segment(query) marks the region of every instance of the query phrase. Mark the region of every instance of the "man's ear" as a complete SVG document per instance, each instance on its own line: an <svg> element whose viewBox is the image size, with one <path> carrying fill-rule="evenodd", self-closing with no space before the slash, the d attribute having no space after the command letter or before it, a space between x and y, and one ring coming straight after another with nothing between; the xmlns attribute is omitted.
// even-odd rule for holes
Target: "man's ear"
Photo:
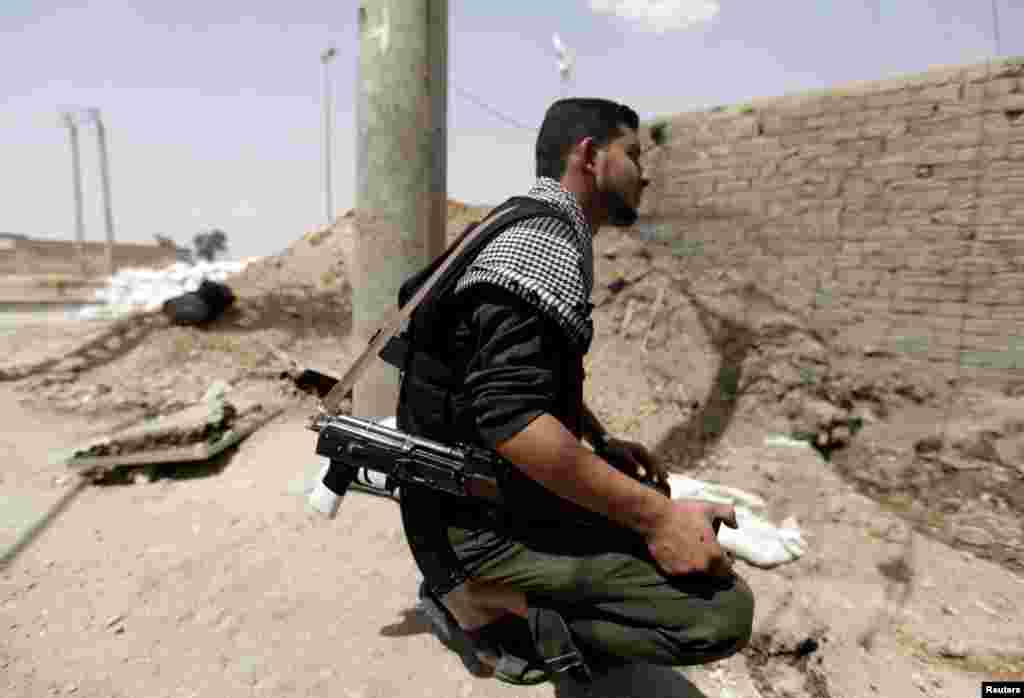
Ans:
<svg viewBox="0 0 1024 698"><path fill-rule="evenodd" d="M588 136L583 139L577 144L577 148L580 159L581 169L586 172L593 172L595 167L598 149L595 144L593 137Z"/></svg>

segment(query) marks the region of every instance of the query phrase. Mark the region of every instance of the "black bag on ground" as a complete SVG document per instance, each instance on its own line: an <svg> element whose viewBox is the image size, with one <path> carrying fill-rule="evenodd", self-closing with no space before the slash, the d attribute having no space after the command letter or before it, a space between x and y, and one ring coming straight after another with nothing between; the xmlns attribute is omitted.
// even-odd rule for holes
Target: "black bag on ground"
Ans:
<svg viewBox="0 0 1024 698"><path fill-rule="evenodd" d="M209 307L199 295L192 291L165 301L162 307L162 311L174 325L197 325L206 321L211 313Z"/></svg>
<svg viewBox="0 0 1024 698"><path fill-rule="evenodd" d="M221 316L225 310L235 303L235 296L229 287L224 284L203 279L200 285L196 292L208 306L210 313L209 320L214 320Z"/></svg>
<svg viewBox="0 0 1024 698"><path fill-rule="evenodd" d="M235 297L230 288L223 284L203 279L197 291L186 293L166 301L162 307L162 311L175 325L199 325L216 319L229 307L234 303Z"/></svg>

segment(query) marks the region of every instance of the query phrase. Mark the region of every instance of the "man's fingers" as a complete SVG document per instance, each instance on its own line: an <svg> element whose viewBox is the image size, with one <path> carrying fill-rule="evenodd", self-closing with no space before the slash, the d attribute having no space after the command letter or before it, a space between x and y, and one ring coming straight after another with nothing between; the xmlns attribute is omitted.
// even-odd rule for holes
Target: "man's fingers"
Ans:
<svg viewBox="0 0 1024 698"><path fill-rule="evenodd" d="M619 469L628 474L634 477L640 477L642 471L639 463L628 451L621 454L619 461Z"/></svg>
<svg viewBox="0 0 1024 698"><path fill-rule="evenodd" d="M721 576L728 575L731 570L731 562L724 548L721 546L716 537L712 536L707 542L705 552L706 556L702 571L715 576Z"/></svg>
<svg viewBox="0 0 1024 698"><path fill-rule="evenodd" d="M731 574L733 563L731 556L719 547L716 555L712 556L708 568L709 573L716 576L727 576Z"/></svg>
<svg viewBox="0 0 1024 698"><path fill-rule="evenodd" d="M729 527L734 529L738 529L738 525L734 506L730 505L720 505L714 510L713 515L715 519L719 520Z"/></svg>
<svg viewBox="0 0 1024 698"><path fill-rule="evenodd" d="M643 461L637 458L634 454L630 453L628 457L630 465L637 478L642 479L647 479L651 477L651 470Z"/></svg>
<svg viewBox="0 0 1024 698"><path fill-rule="evenodd" d="M666 470L659 459L657 458L646 449L639 449L640 460L648 472L654 474L660 478L664 477Z"/></svg>

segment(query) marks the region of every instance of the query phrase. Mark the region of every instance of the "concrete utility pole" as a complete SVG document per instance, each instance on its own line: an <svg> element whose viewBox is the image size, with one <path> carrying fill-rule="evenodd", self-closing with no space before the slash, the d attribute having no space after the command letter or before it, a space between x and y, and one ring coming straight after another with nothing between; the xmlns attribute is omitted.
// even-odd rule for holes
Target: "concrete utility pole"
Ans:
<svg viewBox="0 0 1024 698"><path fill-rule="evenodd" d="M82 276L87 276L87 267L84 249L84 228L82 187L78 127L74 115L68 112L63 112L61 116L64 123L69 130L70 143L71 147L75 219L75 245L77 259Z"/></svg>
<svg viewBox="0 0 1024 698"><path fill-rule="evenodd" d="M323 151L324 187L325 221L328 226L334 221L332 179L332 166L333 160L332 137L333 113L331 83L329 65L336 55L336 49L332 46L323 52L320 58L323 69L323 96Z"/></svg>
<svg viewBox="0 0 1024 698"><path fill-rule="evenodd" d="M355 270L353 288L354 336L361 350L387 312L396 306L398 286L445 249L447 212L446 159L448 0L362 0L358 11L360 46L357 110L358 123ZM398 374L394 368L378 360L354 388L353 414L367 419L394 415L398 392Z"/></svg>
<svg viewBox="0 0 1024 698"><path fill-rule="evenodd" d="M113 275L115 270L113 257L114 229L111 200L108 156L105 126L102 121L100 111L96 108L88 110L96 126L99 155L99 160L105 219L106 235L106 263L108 274Z"/></svg>

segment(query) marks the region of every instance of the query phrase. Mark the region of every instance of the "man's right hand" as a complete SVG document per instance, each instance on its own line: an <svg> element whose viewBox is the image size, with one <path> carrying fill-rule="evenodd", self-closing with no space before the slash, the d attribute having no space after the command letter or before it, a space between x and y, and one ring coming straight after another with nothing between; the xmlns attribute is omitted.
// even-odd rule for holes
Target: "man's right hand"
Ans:
<svg viewBox="0 0 1024 698"><path fill-rule="evenodd" d="M670 576L698 573L728 576L731 566L716 539L716 520L733 528L737 527L734 508L730 505L683 499L673 500L616 469L605 460L587 448L553 416L543 413L519 432L496 446L498 453L534 480L559 496L597 513L643 536L655 561Z"/></svg>
<svg viewBox="0 0 1024 698"><path fill-rule="evenodd" d="M718 542L716 521L720 521L732 528L738 528L733 505L713 503L697 500L680 499L671 501L647 536L647 547L656 562L668 576L702 573L717 576L728 576L731 572L731 563Z"/></svg>

